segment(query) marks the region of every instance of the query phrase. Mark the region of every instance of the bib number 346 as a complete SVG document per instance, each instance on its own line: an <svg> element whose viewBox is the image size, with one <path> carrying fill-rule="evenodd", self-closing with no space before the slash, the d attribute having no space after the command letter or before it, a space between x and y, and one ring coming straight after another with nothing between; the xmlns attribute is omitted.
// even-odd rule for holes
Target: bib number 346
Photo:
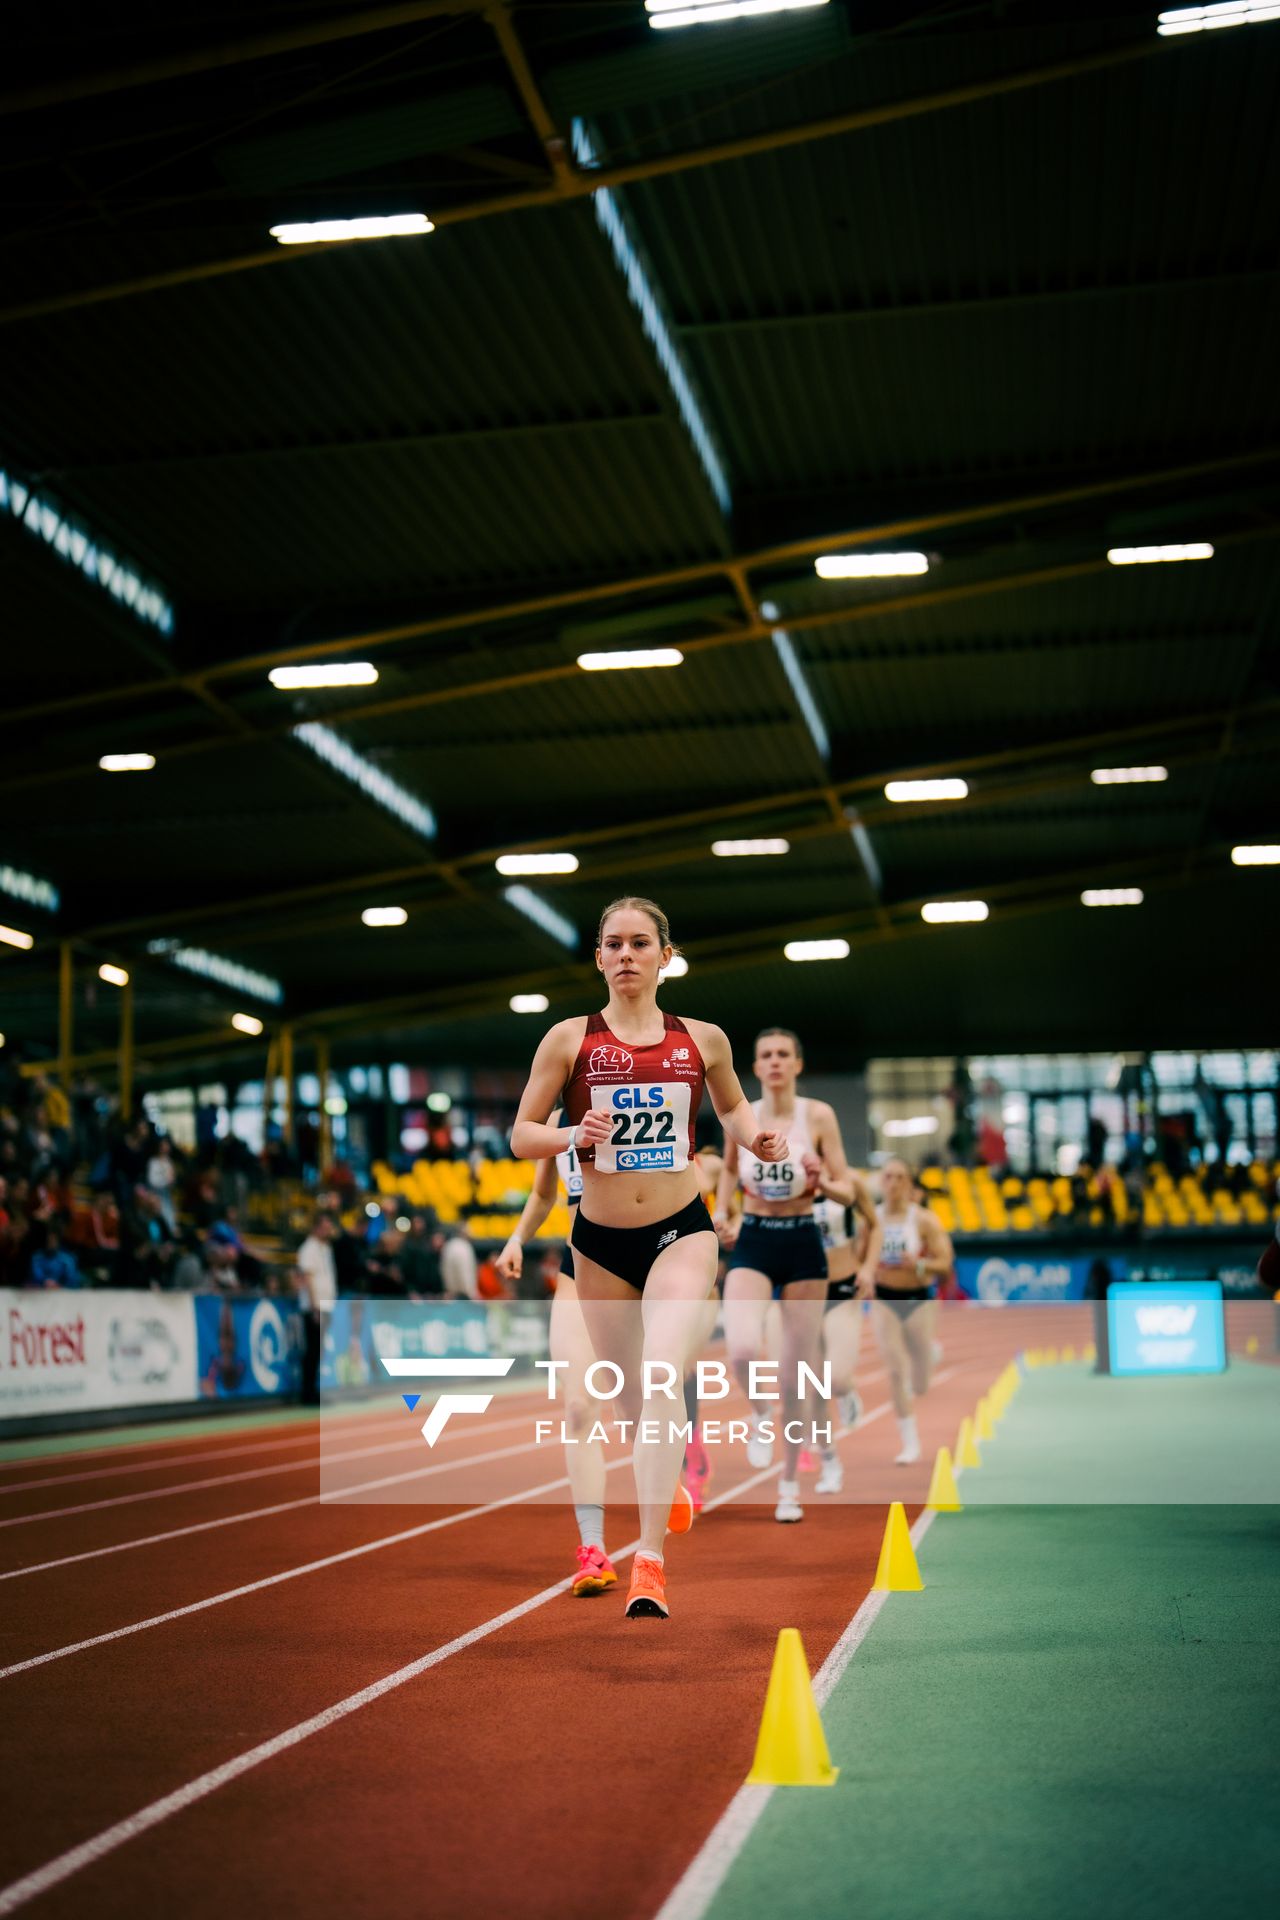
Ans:
<svg viewBox="0 0 1280 1920"><path fill-rule="evenodd" d="M609 1141L596 1148L595 1164L598 1172L679 1171L688 1165L689 1088L681 1083L656 1082L645 1085L624 1085L591 1089L591 1107L609 1112L614 1127Z"/></svg>

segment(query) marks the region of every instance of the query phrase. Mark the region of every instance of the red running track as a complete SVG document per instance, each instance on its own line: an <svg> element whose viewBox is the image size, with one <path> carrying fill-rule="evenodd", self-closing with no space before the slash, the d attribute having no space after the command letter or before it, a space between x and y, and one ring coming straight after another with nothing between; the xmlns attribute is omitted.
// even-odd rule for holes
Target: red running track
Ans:
<svg viewBox="0 0 1280 1920"><path fill-rule="evenodd" d="M562 1508L510 1505L496 1512L318 1504L316 1430L294 1428L38 1461L0 1467L0 1518L26 1517L1 1533L0 1639L0 1768L20 1786L0 1841L0 1914L166 1914L201 1920L306 1907L317 1916L492 1913L527 1920L652 1916L746 1774L778 1627L799 1625L816 1669L870 1588L885 1509L808 1502L802 1526L778 1528L770 1507L727 1498L749 1478L740 1459L723 1468L711 1491L723 1504L670 1546L671 1622L625 1623L620 1592L576 1602L563 1589L574 1545L572 1518ZM867 1423L840 1445L851 1485L921 1504L930 1461L1013 1350L1002 1316L948 1317L945 1371L919 1409L925 1459L917 1470L891 1466L898 1439L868 1353ZM405 1453L388 1422L350 1420L350 1447L389 1446L369 1459L371 1473L394 1469ZM635 1512L611 1508L610 1544L632 1541ZM312 1731L305 1724L367 1688L373 1694ZM544 1453L519 1466L531 1487L550 1473ZM127 1543L193 1524L202 1530L145 1546ZM158 1497L110 1507L96 1503L141 1490ZM292 1500L287 1512L235 1519ZM180 1607L193 1611L121 1634Z"/></svg>

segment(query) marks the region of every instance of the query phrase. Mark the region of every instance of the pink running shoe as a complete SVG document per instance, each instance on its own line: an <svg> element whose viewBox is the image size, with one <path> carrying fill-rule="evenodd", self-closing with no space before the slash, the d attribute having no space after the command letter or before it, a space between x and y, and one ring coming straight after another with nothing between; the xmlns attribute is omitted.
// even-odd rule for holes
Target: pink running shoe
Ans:
<svg viewBox="0 0 1280 1920"><path fill-rule="evenodd" d="M818 1463L808 1449L804 1449L799 1453L798 1464L798 1471L803 1472L816 1471Z"/></svg>
<svg viewBox="0 0 1280 1920"><path fill-rule="evenodd" d="M613 1565L599 1546L580 1546L577 1550L578 1572L572 1583L571 1592L575 1597L587 1597L601 1593L617 1583L617 1576Z"/></svg>
<svg viewBox="0 0 1280 1920"><path fill-rule="evenodd" d="M706 1488L712 1476L712 1463L707 1449L701 1437L699 1429L695 1427L693 1435L686 1448L684 1468L684 1483L692 1501L695 1515L703 1510Z"/></svg>

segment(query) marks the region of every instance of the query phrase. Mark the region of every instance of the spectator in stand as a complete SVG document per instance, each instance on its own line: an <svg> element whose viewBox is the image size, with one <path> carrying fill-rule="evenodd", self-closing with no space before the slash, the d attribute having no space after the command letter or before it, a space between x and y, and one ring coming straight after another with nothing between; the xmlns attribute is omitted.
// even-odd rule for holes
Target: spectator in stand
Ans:
<svg viewBox="0 0 1280 1920"><path fill-rule="evenodd" d="M89 1207L77 1209L73 1214L68 1240L77 1252L80 1264L90 1284L109 1285L115 1281L120 1251L121 1217L109 1187L94 1191Z"/></svg>
<svg viewBox="0 0 1280 1920"><path fill-rule="evenodd" d="M46 1230L44 1246L31 1255L28 1284L33 1287L80 1289L85 1284L73 1253L64 1248L60 1231L55 1225Z"/></svg>
<svg viewBox="0 0 1280 1920"><path fill-rule="evenodd" d="M319 1405L319 1371L326 1324L337 1297L337 1273L333 1250L335 1227L331 1214L317 1209L307 1235L298 1251L295 1267L303 1326L301 1385L301 1400L303 1405Z"/></svg>
<svg viewBox="0 0 1280 1920"><path fill-rule="evenodd" d="M163 1288L172 1285L179 1249L164 1220L159 1201L144 1184L134 1187L131 1205L123 1210L121 1257L118 1270L120 1284L132 1287Z"/></svg>
<svg viewBox="0 0 1280 1920"><path fill-rule="evenodd" d="M117 1130L109 1148L109 1178L122 1212L128 1211L133 1193L144 1180L148 1155L148 1128L145 1122L136 1122L131 1125Z"/></svg>
<svg viewBox="0 0 1280 1920"><path fill-rule="evenodd" d="M478 1297L477 1269L475 1252L463 1229L455 1224L446 1229L444 1246L441 1252L441 1264L444 1294L449 1298L474 1299Z"/></svg>
<svg viewBox="0 0 1280 1920"><path fill-rule="evenodd" d="M367 1285L370 1296L403 1300L406 1296L407 1288L400 1257L405 1241L405 1235L395 1227L388 1227L382 1233L375 1247L369 1252L366 1262Z"/></svg>
<svg viewBox="0 0 1280 1920"><path fill-rule="evenodd" d="M190 1198L189 1211L198 1230L206 1230L223 1216L223 1200L220 1175L215 1167L207 1166L197 1172Z"/></svg>
<svg viewBox="0 0 1280 1920"><path fill-rule="evenodd" d="M349 1163L342 1159L336 1159L328 1169L322 1171L322 1185L336 1194L342 1206L351 1206L356 1200L358 1188L355 1174Z"/></svg>
<svg viewBox="0 0 1280 1920"><path fill-rule="evenodd" d="M399 1257L399 1265L407 1291L412 1298L440 1297L444 1291L441 1267L441 1250L444 1243L443 1236L433 1229L433 1224L424 1213L415 1213L411 1218L410 1232L405 1238Z"/></svg>
<svg viewBox="0 0 1280 1920"><path fill-rule="evenodd" d="M369 1203L377 1207L377 1213L370 1215L365 1237L366 1248L370 1253L375 1248L384 1233L395 1228L395 1222L401 1213L402 1204L397 1195L372 1196Z"/></svg>
<svg viewBox="0 0 1280 1920"><path fill-rule="evenodd" d="M6 1222L0 1232L0 1286L15 1288L25 1285L32 1247L32 1223L29 1210L29 1183L23 1175L17 1175L7 1180Z"/></svg>
<svg viewBox="0 0 1280 1920"><path fill-rule="evenodd" d="M169 1139L159 1139L154 1142L146 1167L145 1184L158 1200L162 1216L171 1235L177 1238L177 1221L174 1206L174 1194L177 1169Z"/></svg>
<svg viewBox="0 0 1280 1920"><path fill-rule="evenodd" d="M365 1291L364 1251L361 1241L346 1226L341 1218L342 1200L338 1191L330 1190L317 1196L317 1214L329 1219L332 1229L331 1243L339 1295L354 1295Z"/></svg>

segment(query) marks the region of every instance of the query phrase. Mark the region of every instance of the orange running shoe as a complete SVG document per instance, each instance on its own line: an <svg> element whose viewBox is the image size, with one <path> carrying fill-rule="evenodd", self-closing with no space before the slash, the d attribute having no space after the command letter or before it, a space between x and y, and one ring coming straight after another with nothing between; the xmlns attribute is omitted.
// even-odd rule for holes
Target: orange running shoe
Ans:
<svg viewBox="0 0 1280 1920"><path fill-rule="evenodd" d="M663 1565L647 1556L637 1556L634 1562L632 1579L625 1610L626 1619L670 1617L666 1599Z"/></svg>
<svg viewBox="0 0 1280 1920"><path fill-rule="evenodd" d="M601 1547L593 1545L577 1548L578 1572L572 1582L571 1593L577 1597L587 1597L599 1594L617 1583L616 1571Z"/></svg>
<svg viewBox="0 0 1280 1920"><path fill-rule="evenodd" d="M674 1533L683 1533L688 1531L693 1523L695 1509L693 1497L684 1483L678 1483L667 1523L667 1530Z"/></svg>
<svg viewBox="0 0 1280 1920"><path fill-rule="evenodd" d="M695 1515L701 1512L705 1501L706 1489L712 1475L712 1462L699 1430L696 1426L686 1449L684 1483L691 1497Z"/></svg>

